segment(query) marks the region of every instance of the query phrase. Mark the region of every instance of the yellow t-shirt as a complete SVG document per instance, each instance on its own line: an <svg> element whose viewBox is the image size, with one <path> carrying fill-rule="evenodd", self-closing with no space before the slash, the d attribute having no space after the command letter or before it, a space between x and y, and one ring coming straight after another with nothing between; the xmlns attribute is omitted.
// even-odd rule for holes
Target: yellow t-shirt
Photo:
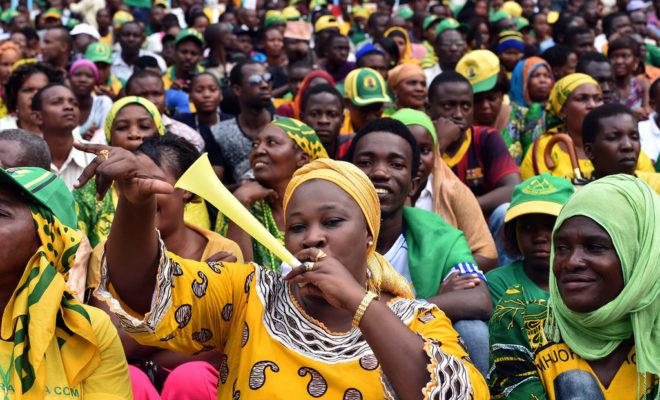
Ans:
<svg viewBox="0 0 660 400"><path fill-rule="evenodd" d="M218 399L245 398L274 399L298 399L316 397L331 399L382 399L391 394L387 380L374 354L357 327L346 333L334 333L307 315L290 294L287 282L283 281L280 275L252 264L217 263L207 264L179 258L163 249L156 286L158 290L152 304L152 310L144 320L126 307L119 309L120 303L100 286L99 293L121 320L126 331L142 344L161 347L187 354L208 350L220 351L223 355L219 370ZM489 399L489 392L483 377L468 360L467 354L449 320L435 305L405 298L393 298L387 306L412 330L426 339L424 348L429 358L429 381L425 389L426 398L439 395L440 386L453 388L456 398L470 398L467 392L472 392L475 399ZM449 377L441 378L444 371L449 371Z"/></svg>
<svg viewBox="0 0 660 400"><path fill-rule="evenodd" d="M656 193L660 194L660 173L650 172L636 171L636 176L641 180L648 184Z"/></svg>
<svg viewBox="0 0 660 400"><path fill-rule="evenodd" d="M116 329L106 313L94 307L82 305L90 316L95 335L100 348L101 362L94 372L75 387L71 387L67 380L56 337L51 340L45 355L46 381L44 391L45 399L54 400L93 399L122 400L133 399L132 391L124 351ZM13 347L11 342L0 341L0 363L4 371L8 369ZM14 386L10 384L9 389L9 398L14 399ZM4 386L0 381L0 393L3 393Z"/></svg>
<svg viewBox="0 0 660 400"><path fill-rule="evenodd" d="M560 148L559 144L554 145L551 153L551 157L556 167L551 170L545 165L544 159L544 155L547 144L552 137L552 134L546 132L537 139L536 150L535 156L537 161L538 169L538 175L547 172L555 176L559 176L564 177L570 180L574 178L574 172L571 164L569 155ZM533 164L532 155L535 147L532 145L527 152L520 166L521 178L524 180L536 175ZM655 172L654 166L651 160L645 155L643 151L640 151L636 169L643 172ZM578 163L584 179L590 179L593 172L594 168L590 160L578 159Z"/></svg>

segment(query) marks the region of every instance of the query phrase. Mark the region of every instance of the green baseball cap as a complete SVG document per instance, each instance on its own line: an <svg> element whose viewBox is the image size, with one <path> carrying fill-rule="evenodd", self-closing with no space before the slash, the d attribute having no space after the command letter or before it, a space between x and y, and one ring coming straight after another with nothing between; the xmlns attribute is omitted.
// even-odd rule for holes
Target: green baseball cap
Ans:
<svg viewBox="0 0 660 400"><path fill-rule="evenodd" d="M52 7L54 8L50 8L43 13L43 18L52 18L61 19L62 15L62 11L60 9L56 8Z"/></svg>
<svg viewBox="0 0 660 400"><path fill-rule="evenodd" d="M504 10L500 10L494 11L490 10L492 11L489 14L489 21L490 23L494 23L499 21L505 19L511 18L511 15L505 11Z"/></svg>
<svg viewBox="0 0 660 400"><path fill-rule="evenodd" d="M434 15L428 15L423 21L423 30L424 30L428 29L431 25L440 21L442 19L441 18Z"/></svg>
<svg viewBox="0 0 660 400"><path fill-rule="evenodd" d="M517 217L528 214L545 214L554 216L558 216L563 206L574 192L574 188L570 181L564 178L552 175L547 172L541 175L532 177L517 185L514 189L511 202L505 216L505 222L508 222Z"/></svg>
<svg viewBox="0 0 660 400"><path fill-rule="evenodd" d="M199 43L202 48L204 47L204 39L201 33L193 28L187 28L180 31L177 35L175 39L175 45L178 45L182 41L191 38L195 40Z"/></svg>
<svg viewBox="0 0 660 400"><path fill-rule="evenodd" d="M530 28L529 20L522 16L520 17L516 17L514 18L514 22L518 30L521 31L527 28Z"/></svg>
<svg viewBox="0 0 660 400"><path fill-rule="evenodd" d="M396 15L404 19L404 20L408 20L414 16L414 12L410 7L406 6L401 6L398 10Z"/></svg>
<svg viewBox="0 0 660 400"><path fill-rule="evenodd" d="M14 9L10 8L8 8L0 13L0 21L7 24L13 20L16 16L20 15L19 12Z"/></svg>
<svg viewBox="0 0 660 400"><path fill-rule="evenodd" d="M443 32L451 29L458 30L460 26L460 23L456 20L452 18L444 18L436 27L435 32L436 36L440 35Z"/></svg>
<svg viewBox="0 0 660 400"><path fill-rule="evenodd" d="M9 185L15 187L32 200L48 209L65 225L77 230L77 220L73 196L62 179L50 172L37 167L18 167L14 168L4 169L0 168L0 183Z"/></svg>
<svg viewBox="0 0 660 400"><path fill-rule="evenodd" d="M112 64L112 51L109 45L100 42L96 42L89 45L85 51L84 58L90 61L95 62L103 62L108 64Z"/></svg>
<svg viewBox="0 0 660 400"><path fill-rule="evenodd" d="M479 49L467 53L457 63L455 70L466 78L470 83L473 89L473 93L480 93L489 91L496 85L499 72L500 72L500 63L499 59L495 54L488 50Z"/></svg>
<svg viewBox="0 0 660 400"><path fill-rule="evenodd" d="M391 100L387 92L387 85L381 75L376 71L370 68L358 68L350 72L345 79L344 83L345 97L349 99L355 106L364 106L372 104L389 102Z"/></svg>

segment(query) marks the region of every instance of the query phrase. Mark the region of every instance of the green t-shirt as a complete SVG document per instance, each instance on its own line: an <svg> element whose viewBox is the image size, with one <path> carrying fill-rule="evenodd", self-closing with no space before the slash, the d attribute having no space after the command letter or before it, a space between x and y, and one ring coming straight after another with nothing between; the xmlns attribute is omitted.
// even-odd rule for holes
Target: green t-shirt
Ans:
<svg viewBox="0 0 660 400"><path fill-rule="evenodd" d="M532 301L538 299L547 299L549 295L548 292L543 290L534 282L530 279L524 271L523 262L520 260L499 267L485 274L488 281L488 287L494 308L508 289L517 284L522 285L525 289L525 301Z"/></svg>

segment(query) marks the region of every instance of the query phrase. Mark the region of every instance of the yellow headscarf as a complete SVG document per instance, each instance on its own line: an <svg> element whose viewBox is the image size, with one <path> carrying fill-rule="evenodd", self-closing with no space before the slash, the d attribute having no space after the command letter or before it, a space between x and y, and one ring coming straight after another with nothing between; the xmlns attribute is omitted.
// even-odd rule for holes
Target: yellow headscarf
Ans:
<svg viewBox="0 0 660 400"><path fill-rule="evenodd" d="M399 26L394 26L387 29L384 33L383 37L391 38L391 33L397 32L403 35L406 44L404 54L400 55L399 64L404 64L409 63L420 64L420 61L411 57L412 48L410 38L407 31L403 28Z"/></svg>
<svg viewBox="0 0 660 400"><path fill-rule="evenodd" d="M165 134L165 128L163 124L161 115L157 107L152 102L145 98L137 96L128 96L122 98L114 103L106 118L104 129L107 143L111 145L111 139L112 125L116 117L121 110L128 105L133 104L137 104L145 108L153 118L155 124L159 135L162 136Z"/></svg>
<svg viewBox="0 0 660 400"><path fill-rule="evenodd" d="M81 239L78 232L64 225L48 210L41 206L31 205L31 211L37 230L40 246L28 263L25 271L3 313L1 330L2 338L6 340L13 340L13 367L11 371L11 381L15 389L15 399L42 399L46 382L46 365L45 354L53 338L57 339L65 374L70 386L77 386L97 368L101 360L98 346L89 315L78 301L72 295L66 285L66 275L75 258L75 254Z"/></svg>
<svg viewBox="0 0 660 400"><path fill-rule="evenodd" d="M562 109L570 95L579 87L585 84L593 84L599 87L599 83L590 76L582 73L574 73L566 76L556 82L552 88L549 97L546 107L546 130L560 132L564 127L564 123L561 119L560 114Z"/></svg>
<svg viewBox="0 0 660 400"><path fill-rule="evenodd" d="M312 161L321 158L327 158L329 157L320 140L312 128L300 121L292 118L277 118L271 123L274 125L282 129L305 153L309 155Z"/></svg>
<svg viewBox="0 0 660 400"><path fill-rule="evenodd" d="M350 163L324 158L312 162L302 167L295 172L286 189L283 201L283 205L285 214L289 202L296 189L302 184L311 180L318 179L331 182L338 186L354 199L364 215L373 238L373 243L368 249L368 269L370 275L368 279L368 290L377 293L384 291L395 296L414 298L410 286L404 278L394 270L390 264L381 255L376 252L376 247L380 226L380 207L378 197L374 187L370 180L361 170Z"/></svg>

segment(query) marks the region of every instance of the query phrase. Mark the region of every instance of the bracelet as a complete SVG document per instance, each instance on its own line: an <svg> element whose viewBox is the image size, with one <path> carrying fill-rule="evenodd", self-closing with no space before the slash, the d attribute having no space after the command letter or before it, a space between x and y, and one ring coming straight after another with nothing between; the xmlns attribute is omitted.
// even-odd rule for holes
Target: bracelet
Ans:
<svg viewBox="0 0 660 400"><path fill-rule="evenodd" d="M367 308L374 299L378 297L375 293L371 292L367 292L363 298L361 302L356 311L352 321L352 328L358 328L362 318Z"/></svg>

